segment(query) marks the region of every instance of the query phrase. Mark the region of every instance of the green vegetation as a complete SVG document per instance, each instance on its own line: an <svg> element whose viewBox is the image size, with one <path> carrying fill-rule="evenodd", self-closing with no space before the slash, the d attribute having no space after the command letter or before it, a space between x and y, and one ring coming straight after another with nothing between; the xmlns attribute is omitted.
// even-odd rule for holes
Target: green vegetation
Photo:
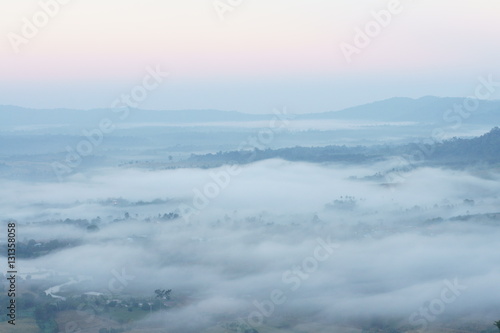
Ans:
<svg viewBox="0 0 500 333"><path fill-rule="evenodd" d="M223 152L204 154L192 154L190 158L186 160L184 164L180 163L177 167L192 166L207 168L217 167L228 163L245 164L268 159L278 158L290 161L301 161L319 163L327 162L348 163L363 163L379 161L391 156L411 157L410 161L417 160L422 163L432 165L455 166L461 167L480 163L495 164L500 163L500 128L496 127L489 132L479 137L468 139L453 138L442 142L432 140L430 144L418 143L395 146L380 145L371 147L359 146L353 147L332 145L321 147L299 147L276 149L260 149Z"/></svg>
<svg viewBox="0 0 500 333"><path fill-rule="evenodd" d="M56 333L65 330L63 326L69 323L76 323L80 326L85 326L92 322L102 326L100 332L109 332L118 333L126 331L122 326L144 319L148 314L177 306L179 301L171 297L172 289L157 289L155 293L156 297L140 297L84 294L71 296L65 299L56 299L46 295L39 288L43 288L38 285L32 285L30 289L37 289L32 293L25 293L18 297L19 310L16 325L29 327L22 332ZM5 317L0 324L0 332L9 331L1 329L7 325ZM3 305L7 301L6 296L2 294L0 301ZM169 304L163 304L169 299Z"/></svg>

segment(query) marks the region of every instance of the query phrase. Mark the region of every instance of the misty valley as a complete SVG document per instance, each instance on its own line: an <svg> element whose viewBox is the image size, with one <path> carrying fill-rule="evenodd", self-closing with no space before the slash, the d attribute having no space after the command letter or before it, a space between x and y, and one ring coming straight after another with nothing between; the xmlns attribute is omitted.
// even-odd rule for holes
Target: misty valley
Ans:
<svg viewBox="0 0 500 333"><path fill-rule="evenodd" d="M454 112L452 107L463 99L428 97L417 99L396 98L334 112L297 115L281 107L264 116L213 110L158 111L144 110L36 110L0 105L0 185L2 230L0 259L15 266L15 285L9 272L2 274L0 301L4 309L15 306L15 317L1 317L0 332L8 332L13 319L19 332L142 333L171 332L240 333L321 332L359 333L376 332L497 332L500 327L498 284L500 277L498 242L500 235L500 128L500 101L483 101L473 113Z"/></svg>

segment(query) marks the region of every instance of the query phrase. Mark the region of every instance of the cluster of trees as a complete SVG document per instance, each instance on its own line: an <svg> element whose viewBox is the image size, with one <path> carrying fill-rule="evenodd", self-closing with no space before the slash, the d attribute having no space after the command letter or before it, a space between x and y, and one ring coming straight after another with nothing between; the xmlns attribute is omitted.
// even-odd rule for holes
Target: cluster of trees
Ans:
<svg viewBox="0 0 500 333"><path fill-rule="evenodd" d="M427 159L437 162L447 164L475 164L479 162L490 163L500 163L500 128L496 127L489 132L479 137L468 139L455 138L434 144L428 147L429 155Z"/></svg>
<svg viewBox="0 0 500 333"><path fill-rule="evenodd" d="M153 205L157 205L164 204L168 202L168 200L159 199L159 198L150 201L146 201L140 200L136 202L131 202L125 199L121 198L108 198L108 199L100 201L98 203L104 206L117 206L121 207L138 206Z"/></svg>
<svg viewBox="0 0 500 333"><path fill-rule="evenodd" d="M329 162L335 161L342 162L360 163L375 160L379 158L379 156L372 154L367 147L325 146L327 147L300 147L262 150L257 148L251 151L247 150L239 151L219 152L215 154L210 153L204 155L192 154L187 162L191 164L204 164L212 166L229 162L237 164L244 164L267 159L279 158L291 161Z"/></svg>
<svg viewBox="0 0 500 333"><path fill-rule="evenodd" d="M170 289L167 290L163 289L156 289L155 292L156 298L164 299L166 300L170 300L171 298L170 293L171 295L172 290Z"/></svg>
<svg viewBox="0 0 500 333"><path fill-rule="evenodd" d="M351 210L355 209L357 204L357 200L355 197L351 196L342 196L338 199L337 199L330 203L326 204L326 208L333 209Z"/></svg>
<svg viewBox="0 0 500 333"><path fill-rule="evenodd" d="M92 315L105 316L114 308L120 307L131 312L134 311L143 311L148 312L159 311L166 308L163 304L165 300L171 300L172 289L158 289L154 291L155 297L129 297L125 298L121 297L117 300L104 295L97 296L81 295L69 297L66 299L55 299L46 295L41 290L38 294L35 292L28 292L24 293L17 299L19 308L22 308L25 316L33 316L42 333L55 333L60 332L56 320L57 314L61 311L76 311L85 312L88 310ZM118 328L103 328L99 332L117 333L125 331ZM0 304L7 304L8 300L3 294L0 298ZM1 319L6 321L6 318Z"/></svg>
<svg viewBox="0 0 500 333"><path fill-rule="evenodd" d="M192 154L185 164L189 166L208 167L216 167L227 163L244 164L267 159L278 158L291 161L326 162L336 162L359 163L378 161L388 156L412 155L417 150L425 149L426 163L451 164L468 164L480 162L495 163L500 163L500 128L495 127L488 133L479 137L471 139L463 139L455 138L446 141L433 143L422 148L420 144L413 144L394 146L383 145L368 147L362 146L350 147L346 146L306 147L299 147L276 149L260 149L222 152L205 154Z"/></svg>
<svg viewBox="0 0 500 333"><path fill-rule="evenodd" d="M19 258L34 258L39 257L60 249L77 246L81 242L77 240L59 240L55 239L50 241L38 242L31 238L28 242L18 241L16 244L16 256ZM2 244L0 247L0 251L7 254L7 244Z"/></svg>

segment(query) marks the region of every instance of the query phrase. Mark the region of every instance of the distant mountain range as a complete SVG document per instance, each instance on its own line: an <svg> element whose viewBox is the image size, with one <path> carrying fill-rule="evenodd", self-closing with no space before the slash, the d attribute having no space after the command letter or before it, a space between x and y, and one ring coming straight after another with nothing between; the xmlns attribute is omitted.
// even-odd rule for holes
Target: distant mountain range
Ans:
<svg viewBox="0 0 500 333"><path fill-rule="evenodd" d="M14 106L0 106L0 129L4 130L24 126L46 126L51 125L58 126L96 124L105 117L127 124L134 123L174 123L178 124L226 122L242 122L268 120L272 118L274 114L248 114L232 111L208 110L186 110L168 111L132 109L125 119L118 118L124 113L105 109L82 110L62 109L30 109ZM453 117L461 117L471 124L484 124L495 125L500 124L500 101L481 101L476 109L470 113L463 109L464 98L444 98L428 96L417 99L405 98L394 98L336 111L295 115L294 120L331 120L354 121L398 122L439 123L446 121L452 122ZM455 111L454 106L459 106Z"/></svg>
<svg viewBox="0 0 500 333"><path fill-rule="evenodd" d="M465 98L444 98L429 96L417 99L405 98L394 98L354 107L348 108L340 111L336 111L303 115L299 118L306 119L327 119L350 120L360 120L383 121L394 122L407 121L429 123L437 123L445 121L445 117L449 118L455 116L460 116L459 110L453 111L455 105L463 108L463 112L472 114L466 120L476 123L482 123L490 121L500 122L500 100L490 101L480 101L479 106L474 111L469 112L463 107Z"/></svg>

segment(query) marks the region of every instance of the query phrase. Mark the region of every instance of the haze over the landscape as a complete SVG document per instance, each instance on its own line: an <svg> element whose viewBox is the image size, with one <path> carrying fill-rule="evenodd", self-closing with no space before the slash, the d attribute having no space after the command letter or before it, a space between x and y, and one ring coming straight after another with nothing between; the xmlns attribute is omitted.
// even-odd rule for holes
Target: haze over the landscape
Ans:
<svg viewBox="0 0 500 333"><path fill-rule="evenodd" d="M105 0L25 0L0 3L0 266L0 333L404 333L494 333L500 330L500 299L497 291L500 278L500 75L498 1L326 0Z"/></svg>

